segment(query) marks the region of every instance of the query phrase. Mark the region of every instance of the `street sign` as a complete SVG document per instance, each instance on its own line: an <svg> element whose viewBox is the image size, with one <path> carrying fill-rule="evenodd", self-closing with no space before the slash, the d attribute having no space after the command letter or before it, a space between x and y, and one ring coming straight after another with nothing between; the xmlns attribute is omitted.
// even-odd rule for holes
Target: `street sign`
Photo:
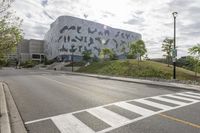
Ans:
<svg viewBox="0 0 200 133"><path fill-rule="evenodd" d="M176 62L176 58L172 58L172 61L175 62Z"/></svg>
<svg viewBox="0 0 200 133"><path fill-rule="evenodd" d="M177 57L177 49L172 49L172 56L173 58Z"/></svg>

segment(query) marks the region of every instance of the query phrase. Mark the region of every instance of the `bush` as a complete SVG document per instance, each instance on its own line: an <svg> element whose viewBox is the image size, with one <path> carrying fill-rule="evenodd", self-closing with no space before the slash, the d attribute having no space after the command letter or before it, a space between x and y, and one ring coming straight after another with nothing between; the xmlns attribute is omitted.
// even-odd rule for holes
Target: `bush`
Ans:
<svg viewBox="0 0 200 133"><path fill-rule="evenodd" d="M54 63L56 61L54 60L47 60L45 57L44 64L46 65L50 65Z"/></svg>
<svg viewBox="0 0 200 133"><path fill-rule="evenodd" d="M29 60L27 61L26 61L20 64L23 68L31 68L40 63L37 61L33 61Z"/></svg>
<svg viewBox="0 0 200 133"><path fill-rule="evenodd" d="M6 65L6 61L4 59L0 59L0 67L5 66Z"/></svg>
<svg viewBox="0 0 200 133"><path fill-rule="evenodd" d="M77 67L81 66L84 66L85 64L85 62L81 61L83 62L73 62L73 66ZM68 67L72 66L72 63L65 65L65 67Z"/></svg>

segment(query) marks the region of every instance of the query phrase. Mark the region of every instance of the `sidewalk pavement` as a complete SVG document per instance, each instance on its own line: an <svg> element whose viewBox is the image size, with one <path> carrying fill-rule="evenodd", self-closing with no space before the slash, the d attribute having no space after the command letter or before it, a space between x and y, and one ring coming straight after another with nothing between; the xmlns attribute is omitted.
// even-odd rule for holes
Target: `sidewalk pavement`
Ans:
<svg viewBox="0 0 200 133"><path fill-rule="evenodd" d="M4 87L2 82L0 82L0 132L5 133L11 133L11 127L10 122L7 105L6 99L4 91Z"/></svg>
<svg viewBox="0 0 200 133"><path fill-rule="evenodd" d="M27 133L27 132L23 123L24 123L18 111L17 106L16 106L12 96L10 92L7 84L0 81L0 133Z"/></svg>

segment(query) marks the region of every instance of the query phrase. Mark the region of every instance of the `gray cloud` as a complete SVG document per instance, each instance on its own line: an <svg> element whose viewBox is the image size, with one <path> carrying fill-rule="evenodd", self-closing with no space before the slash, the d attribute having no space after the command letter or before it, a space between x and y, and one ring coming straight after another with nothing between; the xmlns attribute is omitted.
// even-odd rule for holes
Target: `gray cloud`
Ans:
<svg viewBox="0 0 200 133"><path fill-rule="evenodd" d="M48 0L42 0L41 3L41 4L44 8L47 4L48 6Z"/></svg>
<svg viewBox="0 0 200 133"><path fill-rule="evenodd" d="M53 20L55 19L51 16L44 10L43 13L48 17Z"/></svg>
<svg viewBox="0 0 200 133"><path fill-rule="evenodd" d="M126 24L136 25L140 25L146 20L144 18L134 15L131 16L133 17L129 20L123 23Z"/></svg>

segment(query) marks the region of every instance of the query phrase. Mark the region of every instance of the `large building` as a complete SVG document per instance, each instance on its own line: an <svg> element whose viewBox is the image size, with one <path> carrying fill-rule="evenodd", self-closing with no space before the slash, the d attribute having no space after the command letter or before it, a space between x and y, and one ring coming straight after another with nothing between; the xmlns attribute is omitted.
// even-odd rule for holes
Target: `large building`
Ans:
<svg viewBox="0 0 200 133"><path fill-rule="evenodd" d="M33 39L27 40L25 39L18 45L17 50L17 56L18 60L21 60L19 61L24 62L29 60L42 61L44 58L44 41L42 40L37 40Z"/></svg>
<svg viewBox="0 0 200 133"><path fill-rule="evenodd" d="M45 46L44 51L45 49L45 55L46 55L48 59L53 59L58 58L64 60L71 60L72 50L74 55L74 60L81 60L83 51L91 51L94 58L99 58L100 53L102 49L107 48L111 49L114 53L115 52L119 59L124 57L123 55L129 51L129 45L128 47L129 42L135 41L141 39L141 35L137 33L123 30L117 29L98 23L69 16L59 16L55 22L51 24L50 29L46 34L45 37Z"/></svg>

